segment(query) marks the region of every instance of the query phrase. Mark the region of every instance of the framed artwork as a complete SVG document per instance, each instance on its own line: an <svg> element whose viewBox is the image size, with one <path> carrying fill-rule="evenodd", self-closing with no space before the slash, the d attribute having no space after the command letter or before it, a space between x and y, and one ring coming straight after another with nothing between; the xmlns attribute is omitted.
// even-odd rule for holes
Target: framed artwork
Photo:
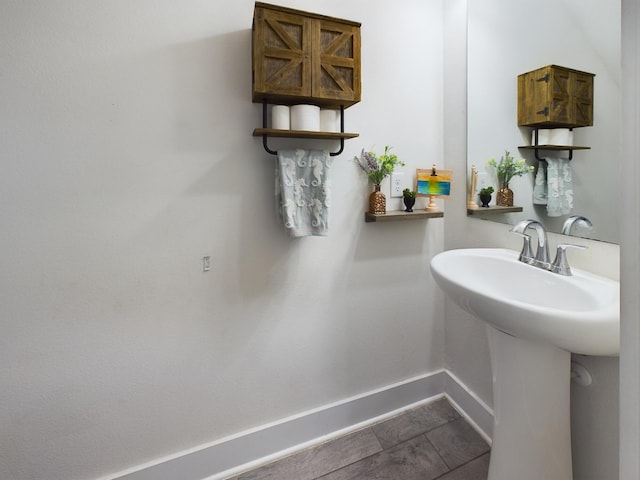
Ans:
<svg viewBox="0 0 640 480"><path fill-rule="evenodd" d="M453 170L437 169L434 163L431 169L416 169L416 186L415 188L417 196L430 197L430 201L427 210L438 210L434 200L437 196L446 198L451 195L451 191L453 175Z"/></svg>

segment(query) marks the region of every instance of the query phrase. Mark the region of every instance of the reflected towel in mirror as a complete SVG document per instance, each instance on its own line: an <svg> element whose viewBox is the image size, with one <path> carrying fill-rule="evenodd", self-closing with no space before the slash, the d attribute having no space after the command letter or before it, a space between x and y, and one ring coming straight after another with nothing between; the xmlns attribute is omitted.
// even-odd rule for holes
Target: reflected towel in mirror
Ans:
<svg viewBox="0 0 640 480"><path fill-rule="evenodd" d="M547 181L546 166L545 162L539 162L534 183L533 194L533 204L546 205L548 200L548 194Z"/></svg>
<svg viewBox="0 0 640 480"><path fill-rule="evenodd" d="M570 160L561 158L550 157L546 157L547 169L547 190L548 194L547 203L547 212L548 216L553 217L561 216L571 213L573 206L572 174Z"/></svg>

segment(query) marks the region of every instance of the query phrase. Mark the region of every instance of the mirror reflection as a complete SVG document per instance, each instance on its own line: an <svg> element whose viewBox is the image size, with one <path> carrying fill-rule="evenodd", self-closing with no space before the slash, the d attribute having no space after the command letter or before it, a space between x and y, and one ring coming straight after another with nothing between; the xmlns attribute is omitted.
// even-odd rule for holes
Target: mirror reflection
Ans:
<svg viewBox="0 0 640 480"><path fill-rule="evenodd" d="M468 0L468 177L474 165L478 173L474 186L469 181L469 192L473 188L473 200L480 206L479 191L492 186L494 190L490 204L495 206L499 188L497 170L487 163L492 158L498 162L509 151L516 161L523 159L534 171L512 178L509 183L516 211L505 213L484 213L481 207L473 211L473 217L512 224L529 217L543 223L548 231L568 234L610 242L619 243L619 221L620 189L617 183L619 175L621 96L621 2L602 2L598 0L540 0L534 4L507 0ZM558 65L570 69L594 74L593 125L555 134L570 135L572 145L589 147L581 150L532 150L519 147L531 145L533 128L518 125L518 76L548 65ZM557 158L559 169L566 165L569 173L561 170L559 179L568 179L567 189L572 192L570 204L558 209L545 203L533 201L538 194L535 181L539 167L554 166Z"/></svg>

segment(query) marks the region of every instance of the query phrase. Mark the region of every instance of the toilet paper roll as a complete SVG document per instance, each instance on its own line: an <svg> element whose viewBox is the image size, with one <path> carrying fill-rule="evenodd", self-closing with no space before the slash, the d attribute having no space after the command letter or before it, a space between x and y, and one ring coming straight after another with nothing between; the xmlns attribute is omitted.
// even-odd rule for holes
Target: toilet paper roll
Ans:
<svg viewBox="0 0 640 480"><path fill-rule="evenodd" d="M536 131L535 128L532 132L532 136L531 145L548 145L552 143L550 143L551 137L551 129L537 129L538 135L538 140L536 144L536 137L535 139Z"/></svg>
<svg viewBox="0 0 640 480"><path fill-rule="evenodd" d="M550 130L550 145L573 146L573 131L567 128L558 128Z"/></svg>
<svg viewBox="0 0 640 480"><path fill-rule="evenodd" d="M293 130L320 131L320 110L319 106L302 104L292 106L290 110L291 126L292 131Z"/></svg>
<svg viewBox="0 0 640 480"><path fill-rule="evenodd" d="M282 105L272 105L272 128L275 129L290 130L290 110L288 106Z"/></svg>
<svg viewBox="0 0 640 480"><path fill-rule="evenodd" d="M324 109L320 109L320 130L324 132L340 132L340 110Z"/></svg>

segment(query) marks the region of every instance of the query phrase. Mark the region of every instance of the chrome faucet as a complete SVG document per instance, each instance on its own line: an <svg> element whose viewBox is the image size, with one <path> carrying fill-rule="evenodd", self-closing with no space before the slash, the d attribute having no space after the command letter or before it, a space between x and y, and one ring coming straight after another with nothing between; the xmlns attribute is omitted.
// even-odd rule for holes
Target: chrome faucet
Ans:
<svg viewBox="0 0 640 480"><path fill-rule="evenodd" d="M583 216L574 215L566 219L563 225L561 233L565 235L571 235L571 231L574 225L577 224L584 227L590 228L593 226L590 220Z"/></svg>
<svg viewBox="0 0 640 480"><path fill-rule="evenodd" d="M520 254L519 261L553 272L560 275L568 276L572 275L571 270L566 257L566 248L586 249L586 246L567 244L562 243L557 245L557 249L556 258L552 264L550 260L547 233L543 225L539 222L535 220L524 220L515 225L509 232L522 236L524 240L523 248ZM538 247L534 258L531 246L529 235L525 233L528 228L535 228L538 242ZM568 219L565 225L572 219L568 227L569 232L572 225L579 221L591 226L591 222L584 217L575 216Z"/></svg>
<svg viewBox="0 0 640 480"><path fill-rule="evenodd" d="M548 244L547 232L542 224L538 221L529 219L530 220L524 220L515 225L510 231L515 234L522 236L524 239L524 243L522 251L520 255L520 261L532 265L545 269L549 269L551 265ZM536 232L538 244L536 253L534 258L530 244L530 237L525 233L528 228L533 228Z"/></svg>

